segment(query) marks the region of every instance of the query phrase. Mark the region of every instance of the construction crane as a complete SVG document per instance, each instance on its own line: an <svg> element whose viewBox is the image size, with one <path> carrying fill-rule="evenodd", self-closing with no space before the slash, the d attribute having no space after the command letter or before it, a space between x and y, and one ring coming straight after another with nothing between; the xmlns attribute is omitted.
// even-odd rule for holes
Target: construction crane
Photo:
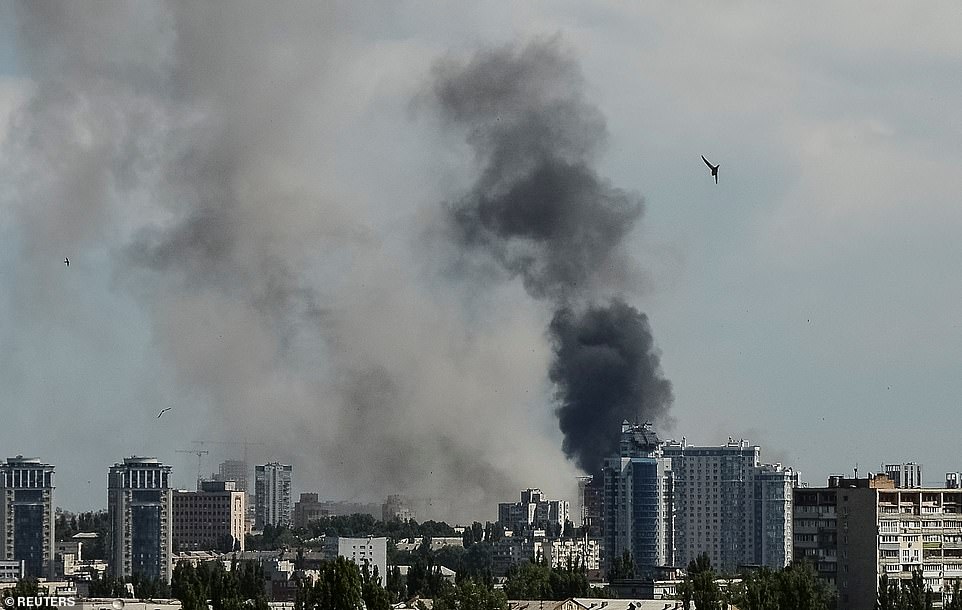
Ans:
<svg viewBox="0 0 962 610"><path fill-rule="evenodd" d="M202 479L202 474L201 476L202 469L202 461L203 455L208 455L210 451L201 449L199 450L175 450L176 453L192 454L196 455L198 460L197 473L197 484L199 490L200 488L200 483Z"/></svg>

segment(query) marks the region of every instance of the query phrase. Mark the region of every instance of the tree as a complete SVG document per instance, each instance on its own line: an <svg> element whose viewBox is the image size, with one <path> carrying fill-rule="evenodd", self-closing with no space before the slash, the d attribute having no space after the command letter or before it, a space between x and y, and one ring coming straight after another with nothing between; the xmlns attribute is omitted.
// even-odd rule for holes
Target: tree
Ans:
<svg viewBox="0 0 962 610"><path fill-rule="evenodd" d="M341 556L335 560L324 563L321 567L318 579L312 584L302 584L298 588L295 600L295 610L360 610L364 608L362 576L357 565Z"/></svg>
<svg viewBox="0 0 962 610"><path fill-rule="evenodd" d="M379 571L375 565L372 573L366 563L362 570L362 596L366 610L390 610L391 602L388 592L380 585Z"/></svg>
<svg viewBox="0 0 962 610"><path fill-rule="evenodd" d="M495 590L491 587L468 579L458 583L456 587L451 588L440 596L435 598L433 606L434 610L507 610L507 598L503 592Z"/></svg>
<svg viewBox="0 0 962 610"><path fill-rule="evenodd" d="M634 578L635 574L635 566L630 551L626 549L620 557L615 557L608 572L608 576L609 580L617 580Z"/></svg>
<svg viewBox="0 0 962 610"><path fill-rule="evenodd" d="M41 593L39 582L35 579L19 579L15 585L11 588L3 589L3 597L38 597Z"/></svg>
<svg viewBox="0 0 962 610"><path fill-rule="evenodd" d="M930 610L933 606L933 593L930 588L925 585L921 568L913 571L911 579L902 583L902 606L907 610Z"/></svg>
<svg viewBox="0 0 962 610"><path fill-rule="evenodd" d="M715 580L716 576L712 568L710 560L706 553L704 553L689 563L687 575L679 588L685 610L690 610L693 603L695 610L721 610L723 603L721 592Z"/></svg>
<svg viewBox="0 0 962 610"><path fill-rule="evenodd" d="M962 583L957 580L954 584L952 590L952 597L950 602L944 606L944 610L962 610Z"/></svg>

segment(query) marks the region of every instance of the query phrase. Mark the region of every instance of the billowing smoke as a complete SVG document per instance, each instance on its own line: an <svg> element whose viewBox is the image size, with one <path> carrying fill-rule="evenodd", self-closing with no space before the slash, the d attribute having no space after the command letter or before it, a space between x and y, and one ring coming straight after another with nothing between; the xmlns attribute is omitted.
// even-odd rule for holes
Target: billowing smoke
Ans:
<svg viewBox="0 0 962 610"><path fill-rule="evenodd" d="M464 130L480 164L480 173L470 192L448 207L452 239L468 250L492 258L508 273L520 277L531 296L551 303L556 310L548 331L555 349L549 375L556 387L557 409L565 453L587 472L597 473L604 458L617 449L621 420L648 420L665 425L670 424L671 386L662 376L647 318L617 297L637 282L625 249L625 239L644 210L640 196L613 187L594 170L595 157L606 138L606 126L598 110L583 99L583 80L577 64L556 39L479 52L467 63L445 62L437 68L434 92L444 118L452 126Z"/></svg>
<svg viewBox="0 0 962 610"><path fill-rule="evenodd" d="M555 342L555 358L549 376L558 386L558 398L561 403L557 410L560 428L564 434L564 451L587 473L599 472L604 459L617 451L620 425L625 420L634 421L642 418L663 423L670 423L669 408L673 399L671 384L660 375L659 359L646 315L616 298L605 307L590 306L579 313L567 307L557 311L550 325L550 333Z"/></svg>
<svg viewBox="0 0 962 610"><path fill-rule="evenodd" d="M77 491L76 480L101 480L104 467L128 455L148 453L176 463L192 439L251 440L253 460L293 461L296 487L328 498L379 501L392 492L430 501L433 510L420 518L490 518L490 508L533 483L555 491L573 481L574 467L559 466L557 441L537 432L545 422L521 420L517 408L542 381L548 350L533 310L520 310L508 324L478 321L443 281L425 277L423 251L411 246L427 226L416 208L444 197L439 188L427 198L410 176L424 168L411 164L392 174L393 165L411 163L409 102L433 59L394 40L368 46L352 37L349 27L378 13L330 3L236 4L230 8L190 3L119 5L25 2L18 8L21 53L34 88L16 115L3 157L10 183L2 217L13 216L20 253L9 342L29 346L50 326L59 330L47 359L66 352L64 367L40 385L70 397L59 403L42 396L23 401L23 411L34 413L62 455L38 450L54 463L76 458L78 473L59 478L65 504L100 494ZM586 144L602 124L595 113L560 90L498 91L499 71L493 71L489 103L514 95L514 115L503 120L538 131L514 142L542 151L490 151L505 168L489 168L488 186L477 195L495 198L478 209L476 239L505 247L498 254L539 293L560 295L617 261L617 243L639 211L639 201L604 185L587 166ZM513 216L501 196L527 199L539 180L518 181L513 176L544 176L558 193L574 193L553 221ZM454 87L445 102L458 122L485 112ZM481 150L510 143L494 134L492 116L479 119L473 140ZM562 130L538 108L553 100L587 131ZM514 83L528 82L555 53L533 47L542 56ZM571 65L556 59L554 84L567 86ZM587 233L575 214L605 216ZM183 459L179 480L192 480L194 463ZM567 264L561 253L576 248L582 263ZM466 203L461 230L468 231L473 221ZM525 234L539 226L552 238ZM160 406L175 408L157 420ZM534 105L528 95L548 96ZM521 252L526 243L543 251ZM37 436L25 427L19 437Z"/></svg>

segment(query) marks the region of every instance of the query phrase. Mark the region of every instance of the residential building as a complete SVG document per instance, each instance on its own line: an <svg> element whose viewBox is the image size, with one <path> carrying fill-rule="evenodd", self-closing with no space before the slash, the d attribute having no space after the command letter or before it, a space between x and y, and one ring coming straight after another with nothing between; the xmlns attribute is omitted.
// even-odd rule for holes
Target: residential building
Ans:
<svg viewBox="0 0 962 610"><path fill-rule="evenodd" d="M827 488L795 489L795 553L798 558L813 560L822 579L836 584L839 610L873 610L879 578L885 573L889 579L909 580L915 570L921 570L925 583L936 595L934 607L939 608L950 599L949 592L954 582L962 580L962 488L898 488L886 473L863 479L849 479L837 476L830 477Z"/></svg>
<svg viewBox="0 0 962 610"><path fill-rule="evenodd" d="M336 541L337 545L337 556L349 559L363 569L366 565L372 577L376 574L381 587L386 584L387 572L387 539L383 537L373 537L359 538L337 537Z"/></svg>
<svg viewBox="0 0 962 610"><path fill-rule="evenodd" d="M556 530L559 534L570 517L569 510L569 503L564 500L547 500L540 489L530 488L521 491L521 501L514 503L499 503L498 521L505 528L519 533L531 529L543 529Z"/></svg>
<svg viewBox="0 0 962 610"><path fill-rule="evenodd" d="M243 551L245 543L246 494L236 488L236 481L201 481L201 490L197 491L178 490L173 492L172 500L173 546L178 552L209 550L232 551L236 550Z"/></svg>
<svg viewBox="0 0 962 610"><path fill-rule="evenodd" d="M212 480L219 481L234 481L236 491L249 492L249 482L250 473L248 463L242 460L227 460L219 464L218 473L212 474Z"/></svg>
<svg viewBox="0 0 962 610"><path fill-rule="evenodd" d="M416 519L415 513L406 500L400 495L389 495L382 507L382 521L386 523L395 520L405 522Z"/></svg>
<svg viewBox="0 0 962 610"><path fill-rule="evenodd" d="M741 566L764 566L776 569L789 565L792 558L792 490L799 480L796 472L779 464L760 464L760 447L747 441L730 438L726 444L718 446L690 446L684 437L681 441L668 441L662 445L661 453L670 463L674 486L676 564L685 565L703 553L707 554L713 565L725 572L734 572Z"/></svg>
<svg viewBox="0 0 962 610"><path fill-rule="evenodd" d="M261 531L266 525L290 525L292 521L292 466L275 462L255 466L255 500L256 504L255 519L255 527Z"/></svg>
<svg viewBox="0 0 962 610"><path fill-rule="evenodd" d="M15 583L25 577L24 570L24 560L0 560L0 583Z"/></svg>
<svg viewBox="0 0 962 610"><path fill-rule="evenodd" d="M535 541L533 562L544 562L553 567L566 568L570 566L577 567L590 571L599 571L601 566L600 557L601 541L581 538L545 538Z"/></svg>
<svg viewBox="0 0 962 610"><path fill-rule="evenodd" d="M619 454L605 460L603 469L604 491L603 502L604 508L603 563L606 569L610 567L612 560L626 551L630 552L640 576L649 577L657 567L674 564L675 507L671 460L663 456L661 441L650 425L632 425L625 421L622 426Z"/></svg>
<svg viewBox="0 0 962 610"><path fill-rule="evenodd" d="M923 486L922 477L922 465L914 462L900 463L883 465L883 470L894 483L896 487L901 489L920 488Z"/></svg>
<svg viewBox="0 0 962 610"><path fill-rule="evenodd" d="M129 578L134 575L169 582L172 568L170 559L172 550L171 513L172 495L170 485L171 467L152 457L138 457L134 456L116 464L109 469L108 480L108 515L110 526L110 538L108 544L112 574L117 577Z"/></svg>
<svg viewBox="0 0 962 610"><path fill-rule="evenodd" d="M53 512L54 466L43 463L38 459L19 456L6 459L6 463L0 463L0 527L0 561L22 561L25 578L53 577L55 522Z"/></svg>
<svg viewBox="0 0 962 610"><path fill-rule="evenodd" d="M293 518L294 526L298 528L306 528L310 523L332 515L328 503L319 502L317 493L301 493L298 501L294 503L294 516Z"/></svg>

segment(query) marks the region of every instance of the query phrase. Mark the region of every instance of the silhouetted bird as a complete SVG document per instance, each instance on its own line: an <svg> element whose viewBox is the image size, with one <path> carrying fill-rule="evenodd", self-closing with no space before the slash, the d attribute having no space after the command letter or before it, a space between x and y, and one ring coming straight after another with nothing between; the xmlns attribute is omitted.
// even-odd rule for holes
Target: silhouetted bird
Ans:
<svg viewBox="0 0 962 610"><path fill-rule="evenodd" d="M65 266L69 267L69 259L65 257Z"/></svg>
<svg viewBox="0 0 962 610"><path fill-rule="evenodd" d="M168 411L172 409L171 407L167 407L167 408L162 409L158 415L157 416L158 420L166 411Z"/></svg>
<svg viewBox="0 0 962 610"><path fill-rule="evenodd" d="M711 170L711 175L714 177L716 185L718 182L718 173L719 165L713 165L702 155L702 159Z"/></svg>

